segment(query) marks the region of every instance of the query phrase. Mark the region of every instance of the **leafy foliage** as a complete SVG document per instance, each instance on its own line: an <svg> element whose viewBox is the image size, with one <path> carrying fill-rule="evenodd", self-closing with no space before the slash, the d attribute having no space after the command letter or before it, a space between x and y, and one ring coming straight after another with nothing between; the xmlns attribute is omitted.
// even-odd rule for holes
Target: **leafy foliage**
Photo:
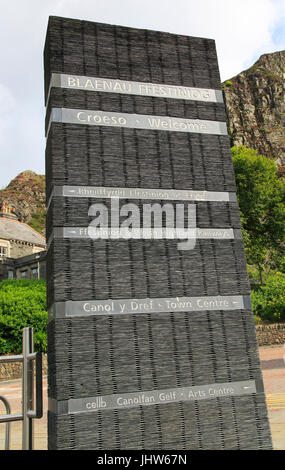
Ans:
<svg viewBox="0 0 285 470"><path fill-rule="evenodd" d="M252 291L251 296L254 314L262 320L273 322L280 322L285 321L285 273L275 272L277 273L271 273L266 277L264 285L262 285L255 290Z"/></svg>
<svg viewBox="0 0 285 470"><path fill-rule="evenodd" d="M45 280L34 280L22 279L20 280L5 280L0 283L0 354L11 353L19 354L22 350L22 328L29 326L34 328L34 342L36 351L46 352L47 348L47 339L46 335L47 323L46 290Z"/></svg>
<svg viewBox="0 0 285 470"><path fill-rule="evenodd" d="M31 227L35 230L40 233L43 233L45 228L46 215L46 211L40 210L31 214L31 218L29 222L30 227Z"/></svg>
<svg viewBox="0 0 285 470"><path fill-rule="evenodd" d="M284 249L285 241L285 185L283 180L277 178L277 167L275 163L267 158L257 154L257 151L248 148L244 146L232 147L233 163L235 172L237 187L237 193L240 209L247 260L250 265L254 265L258 268L261 283L264 270L276 269L280 271L284 271L285 259L285 253Z"/></svg>

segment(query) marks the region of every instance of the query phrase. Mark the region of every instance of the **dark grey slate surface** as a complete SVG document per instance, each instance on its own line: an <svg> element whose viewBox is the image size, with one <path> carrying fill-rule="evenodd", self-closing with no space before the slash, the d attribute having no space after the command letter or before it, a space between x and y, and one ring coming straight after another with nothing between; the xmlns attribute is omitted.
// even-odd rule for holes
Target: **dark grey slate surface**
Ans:
<svg viewBox="0 0 285 470"><path fill-rule="evenodd" d="M49 449L267 449L272 447L252 312L246 309L230 311L171 312L134 315L109 315L53 319L48 326L49 371ZM249 286L242 240L197 240L194 250L178 251L177 240L88 240L55 238L50 244L47 256L48 301L49 308L56 302L119 299L249 295ZM210 191L236 191L228 137L223 136L52 123L46 145L47 201L54 187L65 185L205 190ZM214 41L210 40L53 17L49 21L45 53L45 89L48 94L51 73L60 73L206 88L220 89L220 80ZM53 107L87 109L221 121L225 121L224 103L210 103L101 92L51 88L47 110L47 124ZM73 399L241 381L255 380L258 392L245 396L218 397L208 400L169 403L75 414L68 414L64 403ZM88 207L99 199L54 197L49 206L47 218L47 237L56 226L89 226ZM205 228L241 228L237 204L233 202L202 202L197 202L197 226ZM141 204L149 201L121 200ZM61 404L61 413L53 404ZM111 199L101 199L107 206Z"/></svg>

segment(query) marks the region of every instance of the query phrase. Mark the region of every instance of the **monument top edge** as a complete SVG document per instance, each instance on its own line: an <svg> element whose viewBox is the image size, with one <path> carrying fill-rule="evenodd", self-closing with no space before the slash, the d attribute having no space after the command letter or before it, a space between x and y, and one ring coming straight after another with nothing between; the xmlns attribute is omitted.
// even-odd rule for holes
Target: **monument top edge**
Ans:
<svg viewBox="0 0 285 470"><path fill-rule="evenodd" d="M47 30L49 30L51 24L59 20L81 24L83 23L88 24L93 24L110 27L111 28L119 28L124 30L128 30L144 32L157 33L162 34L168 36L173 36L204 41L205 40L211 42L215 44L216 40L213 38L209 38L198 36L192 36L185 34L181 34L168 31L157 30L146 28L142 28L131 26L100 22L82 19L65 17L54 15L49 15Z"/></svg>

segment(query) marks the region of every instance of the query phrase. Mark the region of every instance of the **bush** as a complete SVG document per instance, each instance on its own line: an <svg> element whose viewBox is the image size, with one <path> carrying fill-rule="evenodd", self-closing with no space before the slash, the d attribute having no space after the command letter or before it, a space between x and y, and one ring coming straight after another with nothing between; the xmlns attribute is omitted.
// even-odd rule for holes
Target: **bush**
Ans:
<svg viewBox="0 0 285 470"><path fill-rule="evenodd" d="M255 315L254 316L254 321L255 325L259 325L263 323L262 322L261 318Z"/></svg>
<svg viewBox="0 0 285 470"><path fill-rule="evenodd" d="M47 352L47 336L46 334L47 326L46 287L45 280L33 280L23 279L21 280L7 280L0 282L0 354L4 354L8 353L19 354L22 352L22 331L24 327L33 327L34 331L34 339L35 351Z"/></svg>
<svg viewBox="0 0 285 470"><path fill-rule="evenodd" d="M285 274L278 272L269 274L265 280L265 283L251 293L252 302L254 315L266 321L273 322L285 322Z"/></svg>
<svg viewBox="0 0 285 470"><path fill-rule="evenodd" d="M285 234L284 218L285 216L285 185L283 180L277 177L277 167L276 163L265 157L258 155L257 151L244 146L240 146L231 148L237 187L237 196L239 204L245 248L248 264L257 269L259 274L259 283L263 283L264 272L274 268L275 272L284 270L285 256L284 250Z"/></svg>

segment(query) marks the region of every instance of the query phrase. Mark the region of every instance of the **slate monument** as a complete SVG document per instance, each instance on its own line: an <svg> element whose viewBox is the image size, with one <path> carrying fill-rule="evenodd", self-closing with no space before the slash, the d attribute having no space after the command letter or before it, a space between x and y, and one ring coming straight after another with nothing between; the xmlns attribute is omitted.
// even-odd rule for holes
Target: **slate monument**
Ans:
<svg viewBox="0 0 285 470"><path fill-rule="evenodd" d="M49 319L48 334L49 394L48 431L49 449L271 449L271 441L253 318L234 177L215 44L212 40L56 17L49 18L45 52L47 217L47 266ZM195 243L191 249L179 249L177 237L91 238L88 228L96 213L89 209L100 202L112 216L115 202L121 207L127 203L141 210L144 204L182 204L195 209Z"/></svg>

